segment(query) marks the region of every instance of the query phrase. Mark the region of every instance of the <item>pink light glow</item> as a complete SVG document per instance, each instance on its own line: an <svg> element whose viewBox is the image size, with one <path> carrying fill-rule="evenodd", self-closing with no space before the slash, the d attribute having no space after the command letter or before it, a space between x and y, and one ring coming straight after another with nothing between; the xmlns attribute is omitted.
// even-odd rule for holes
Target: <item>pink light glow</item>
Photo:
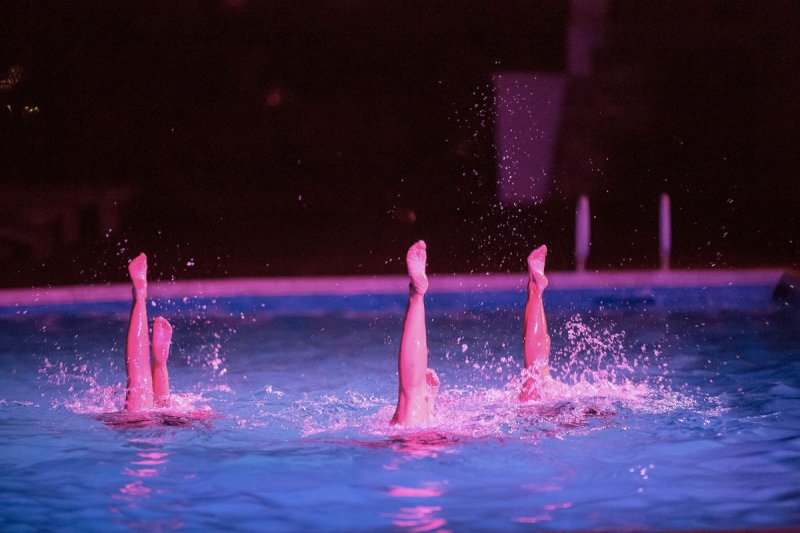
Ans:
<svg viewBox="0 0 800 533"><path fill-rule="evenodd" d="M136 454L140 457L144 458L144 460L135 461L131 461L131 464L138 465L157 465L166 463L168 460L164 458L168 457L169 453L161 452L140 452Z"/></svg>
<svg viewBox="0 0 800 533"><path fill-rule="evenodd" d="M392 486L388 492L389 495L393 497L406 497L421 498L436 497L441 495L446 491L436 486L423 487L421 488L408 487Z"/></svg>
<svg viewBox="0 0 800 533"><path fill-rule="evenodd" d="M166 460L144 460L140 461L132 461L131 464L138 465L156 465L163 464L167 462Z"/></svg>
<svg viewBox="0 0 800 533"><path fill-rule="evenodd" d="M168 453L164 452L153 452L143 453L141 452L137 454L138 456L150 459L160 459L169 455Z"/></svg>
<svg viewBox="0 0 800 533"><path fill-rule="evenodd" d="M137 481L127 484L122 488L120 490L121 493L126 495L135 497L144 498L148 497L153 490L144 486L142 481Z"/></svg>
<svg viewBox="0 0 800 533"><path fill-rule="evenodd" d="M154 477L158 476L158 471L155 469L135 469L125 468L123 472L124 475L143 478Z"/></svg>
<svg viewBox="0 0 800 533"><path fill-rule="evenodd" d="M444 533L440 528L446 524L446 519L430 516L434 513L441 511L441 507L437 506L416 506L414 507L405 507L401 508L400 513L386 516L393 518L392 523L395 526L407 528L410 533L418 533L436 530Z"/></svg>

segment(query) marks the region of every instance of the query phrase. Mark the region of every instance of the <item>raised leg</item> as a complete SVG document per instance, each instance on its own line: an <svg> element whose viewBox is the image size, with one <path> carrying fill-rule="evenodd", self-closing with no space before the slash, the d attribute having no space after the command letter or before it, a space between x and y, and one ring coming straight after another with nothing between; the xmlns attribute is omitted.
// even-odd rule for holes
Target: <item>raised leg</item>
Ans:
<svg viewBox="0 0 800 533"><path fill-rule="evenodd" d="M147 284L146 276L147 272L146 254L141 254L129 263L128 269L133 285L133 304L127 337L126 348L126 363L127 385L125 409L129 411L139 411L151 409L153 405L153 390L151 380L150 357L150 344L146 308Z"/></svg>
<svg viewBox="0 0 800 533"><path fill-rule="evenodd" d="M524 381L520 397L523 401L539 399L541 386L544 381L550 378L549 363L551 340L547 330L547 326L542 297L542 293L547 286L548 281L544 273L545 261L547 250L546 246L541 246L533 251L527 259L529 278L523 328L524 358L525 368Z"/></svg>
<svg viewBox="0 0 800 533"><path fill-rule="evenodd" d="M424 295L428 287L428 280L425 272L426 258L426 244L422 240L409 247L406 261L410 278L408 306L405 316L398 360L399 386L397 407L391 423L412 426L423 424L427 422L432 411L434 398L439 382L435 372L427 367L428 353L425 320Z"/></svg>
<svg viewBox="0 0 800 533"><path fill-rule="evenodd" d="M169 387L169 377L167 367L167 361L172 334L172 328L168 321L162 317L158 317L154 320L152 341L153 361L153 368L152 373L153 383L154 401L157 407L166 407L169 403L170 388Z"/></svg>

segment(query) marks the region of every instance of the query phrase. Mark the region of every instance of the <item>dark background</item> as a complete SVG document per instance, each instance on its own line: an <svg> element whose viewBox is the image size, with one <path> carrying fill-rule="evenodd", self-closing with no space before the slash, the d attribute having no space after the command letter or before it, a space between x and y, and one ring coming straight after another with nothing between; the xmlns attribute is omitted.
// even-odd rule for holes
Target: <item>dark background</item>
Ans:
<svg viewBox="0 0 800 533"><path fill-rule="evenodd" d="M3 1L0 12L0 287L124 281L127 261L142 250L149 255L152 279L302 275L365 275L402 273L406 247L421 237L428 242L431 272L521 272L528 250L547 242L550 269L573 269L574 207L579 194L589 194L593 213L591 269L655 268L658 264L657 215L659 194L667 191L673 200L673 268L796 266L800 256L798 127L800 83L800 4L794 2L609 0L603 45L596 50L590 78L569 78L553 173L556 191L538 205L501 205L497 200L491 79L494 72L565 72L570 4L565 1L250 1Z"/></svg>

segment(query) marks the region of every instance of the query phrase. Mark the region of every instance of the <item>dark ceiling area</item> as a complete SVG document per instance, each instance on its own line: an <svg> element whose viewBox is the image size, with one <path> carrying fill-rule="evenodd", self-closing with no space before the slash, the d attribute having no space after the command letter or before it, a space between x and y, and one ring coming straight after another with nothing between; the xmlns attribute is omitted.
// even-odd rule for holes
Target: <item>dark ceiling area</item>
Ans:
<svg viewBox="0 0 800 533"><path fill-rule="evenodd" d="M6 1L0 10L0 287L122 282L128 260L142 251L149 255L153 280L213 277L395 274L403 271L402 255L415 239L428 241L430 269L435 272L521 272L527 252L539 243L549 244L551 269L574 269L574 209L579 195L588 194L592 208L592 250L587 266L592 270L658 267L657 203L662 192L673 198L673 268L795 267L800 256L798 128L800 81L800 10L794 2L609 1L602 20L603 39L593 52L591 75L567 78L552 175L555 193L534 204L504 204L498 201L494 75L499 72L561 74L567 70L569 27L575 16L570 2L272 1L233 0L192 2Z"/></svg>

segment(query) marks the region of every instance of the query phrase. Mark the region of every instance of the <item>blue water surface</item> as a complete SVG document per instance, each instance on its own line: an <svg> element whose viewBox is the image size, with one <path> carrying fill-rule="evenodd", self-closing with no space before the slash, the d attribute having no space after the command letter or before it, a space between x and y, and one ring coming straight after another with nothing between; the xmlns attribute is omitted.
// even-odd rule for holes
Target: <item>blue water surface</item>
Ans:
<svg viewBox="0 0 800 533"><path fill-rule="evenodd" d="M442 379L438 411L429 427L412 432L387 427L397 393L396 361L403 310L402 300L390 296L367 305L308 311L253 298L239 308L231 301L155 302L148 311L168 316L175 330L169 363L175 405L140 417L122 415L126 305L87 305L33 312L5 310L0 324L0 530L161 531L498 531L616 529L670 530L793 527L800 518L800 312L784 302L767 301L757 306L672 310L645 300L580 309L554 304L548 317L553 341L553 373L574 386L563 396L525 405L516 401L522 309L518 295L508 294L508 306L431 305L428 315L430 362Z"/></svg>

